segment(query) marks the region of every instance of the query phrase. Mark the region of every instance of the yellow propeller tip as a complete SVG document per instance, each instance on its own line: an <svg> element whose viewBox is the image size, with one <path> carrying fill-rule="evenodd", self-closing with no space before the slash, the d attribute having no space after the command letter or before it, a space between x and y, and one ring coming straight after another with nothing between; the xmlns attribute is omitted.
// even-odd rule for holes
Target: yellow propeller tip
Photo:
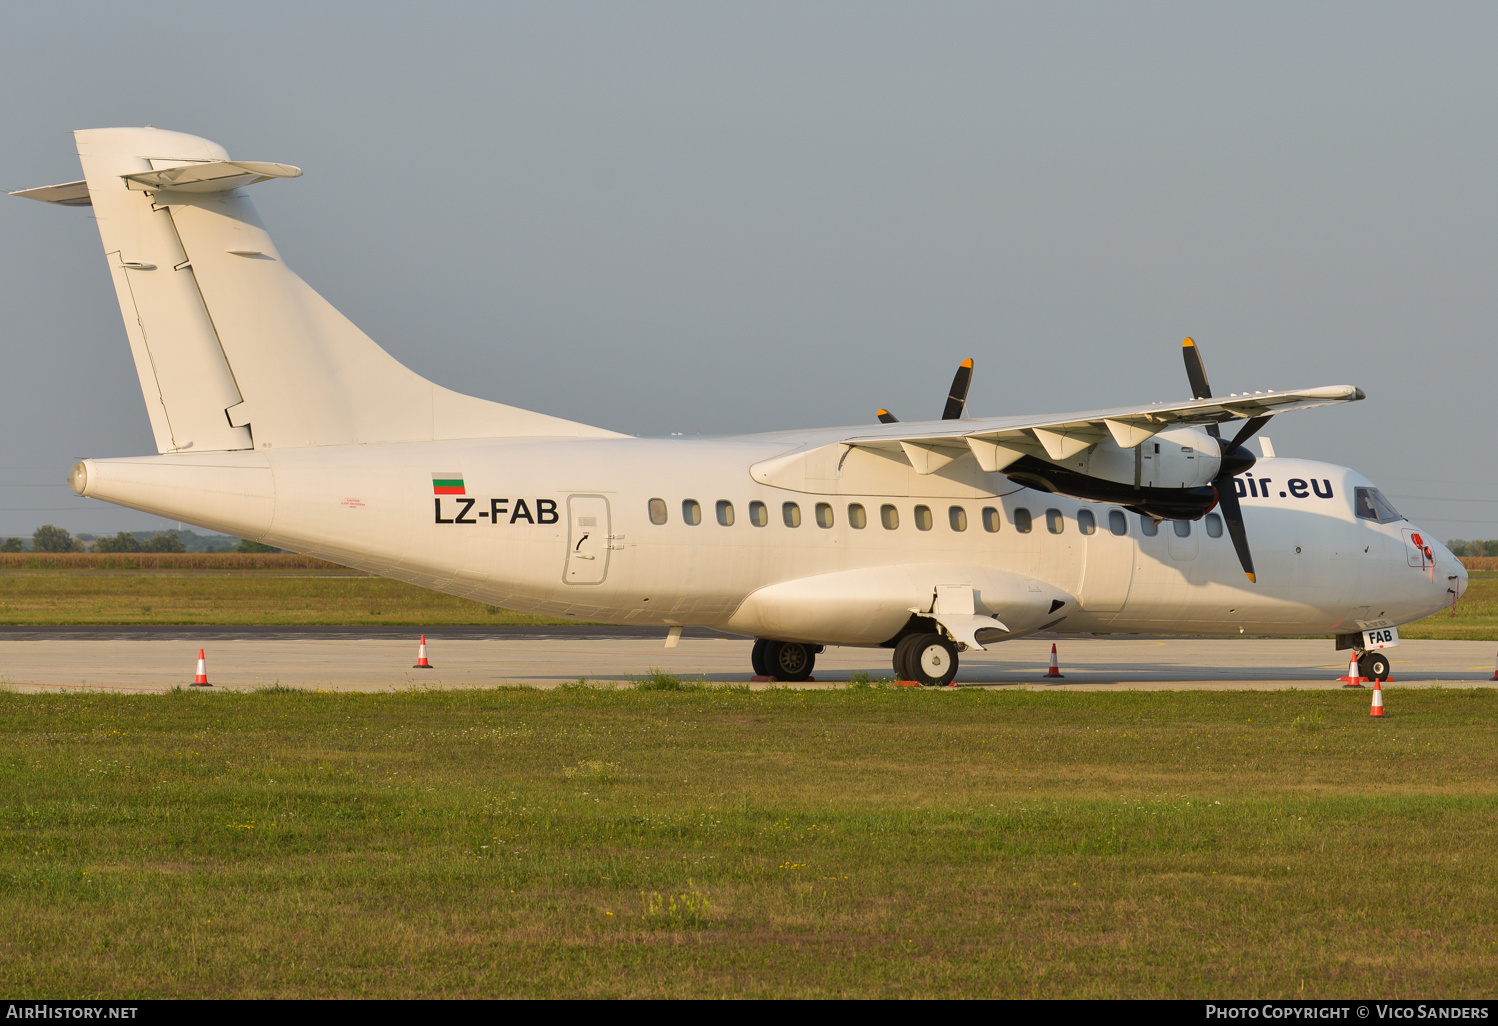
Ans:
<svg viewBox="0 0 1498 1026"><path fill-rule="evenodd" d="M960 366L971 370L973 366L973 362L972 358L968 358L961 362Z"/></svg>
<svg viewBox="0 0 1498 1026"><path fill-rule="evenodd" d="M1246 572L1246 576L1247 576L1251 583L1256 583L1256 577L1254 573L1250 572Z"/></svg>
<svg viewBox="0 0 1498 1026"><path fill-rule="evenodd" d="M880 409L876 411L876 416L883 416L888 415L889 411L884 409Z"/></svg>
<svg viewBox="0 0 1498 1026"><path fill-rule="evenodd" d="M1192 338L1188 337L1183 340L1183 347L1194 347L1195 344Z"/></svg>

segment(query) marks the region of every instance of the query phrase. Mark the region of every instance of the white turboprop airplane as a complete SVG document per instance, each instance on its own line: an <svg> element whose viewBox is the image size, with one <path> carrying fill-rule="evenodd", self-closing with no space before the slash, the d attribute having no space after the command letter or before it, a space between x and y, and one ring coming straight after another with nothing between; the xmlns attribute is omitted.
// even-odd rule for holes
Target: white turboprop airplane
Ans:
<svg viewBox="0 0 1498 1026"><path fill-rule="evenodd" d="M1342 466L1250 454L1243 444L1276 414L1363 399L1351 385L1212 396L1195 345L1184 344L1193 400L1039 417L961 418L972 364L963 365L943 420L902 424L882 410L879 426L815 429L713 439L642 439L460 394L425 380L390 357L283 264L244 187L302 173L292 165L230 160L225 149L201 138L146 127L76 132L85 180L16 193L52 203L93 206L160 454L77 462L68 481L78 494L317 556L429 588L538 614L624 624L705 625L752 637L756 675L804 681L824 645L890 647L897 677L932 685L952 682L960 651L1037 632L1335 635L1338 649L1354 649L1364 676L1385 679L1398 626L1436 611L1463 593L1468 575L1449 551L1399 515L1368 479Z"/></svg>

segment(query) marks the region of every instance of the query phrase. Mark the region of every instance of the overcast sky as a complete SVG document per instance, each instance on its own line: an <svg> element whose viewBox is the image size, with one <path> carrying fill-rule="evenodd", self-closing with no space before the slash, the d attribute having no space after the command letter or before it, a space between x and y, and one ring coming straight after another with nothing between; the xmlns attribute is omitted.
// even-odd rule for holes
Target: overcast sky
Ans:
<svg viewBox="0 0 1498 1026"><path fill-rule="evenodd" d="M974 357L973 415L1063 411L1190 397L1178 347L1194 335L1218 392L1350 383L1366 389L1366 403L1284 416L1266 430L1280 453L1349 464L1374 478L1402 510L1443 537L1498 537L1495 424L1498 221L1498 6L1330 4L524 4L150 4L9 4L0 35L0 186L16 189L80 178L72 129L148 123L213 138L238 158L298 164L306 177L254 186L252 195L288 264L396 357L444 386L633 434L730 433L870 421L880 405L908 420L938 416L956 363ZM90 533L160 526L158 519L73 497L62 482L74 458L155 452L97 231L87 212L0 197L0 534L28 534L43 521Z"/></svg>

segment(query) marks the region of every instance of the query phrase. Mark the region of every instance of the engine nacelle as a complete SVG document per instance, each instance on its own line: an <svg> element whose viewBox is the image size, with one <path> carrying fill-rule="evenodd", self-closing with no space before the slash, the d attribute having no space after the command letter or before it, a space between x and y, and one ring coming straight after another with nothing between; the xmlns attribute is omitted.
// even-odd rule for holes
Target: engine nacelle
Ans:
<svg viewBox="0 0 1498 1026"><path fill-rule="evenodd" d="M1179 427L1165 430L1135 448L1122 448L1110 437L1062 461L1026 456L1003 470L1007 477L1026 486L1090 501L1115 503L1145 514L1167 519L1198 519L1218 502L1213 482L1222 469L1221 443L1202 428ZM1253 465L1253 457L1240 447L1234 454L1234 473Z"/></svg>
<svg viewBox="0 0 1498 1026"><path fill-rule="evenodd" d="M1082 475L1116 483L1145 488L1187 489L1209 485L1218 475L1221 466L1220 443L1203 429L1194 427L1178 427L1163 431L1135 448L1121 448L1111 437L1057 464Z"/></svg>

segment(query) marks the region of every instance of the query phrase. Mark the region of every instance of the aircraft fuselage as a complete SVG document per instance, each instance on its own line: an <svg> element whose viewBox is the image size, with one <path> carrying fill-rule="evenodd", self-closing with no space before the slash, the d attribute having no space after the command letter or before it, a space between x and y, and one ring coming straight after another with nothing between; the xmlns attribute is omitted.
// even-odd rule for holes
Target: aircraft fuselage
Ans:
<svg viewBox="0 0 1498 1026"><path fill-rule="evenodd" d="M848 617L846 600L834 622L765 621L750 597L789 582L905 567L977 566L1056 597L1056 615L1010 625L1014 636L1042 625L1056 631L1275 635L1336 634L1410 622L1449 605L1468 579L1456 558L1405 520L1381 523L1355 516L1353 490L1372 484L1348 468L1298 459L1263 459L1237 481L1258 568L1257 584L1246 580L1218 520L1156 522L1111 504L1081 501L1016 485L997 474L964 480L907 475L905 494L847 493L836 476L808 479L805 490L769 486L750 471L802 444L801 436L771 435L721 439L512 440L379 444L87 461L73 479L82 493L511 609L594 622L701 625L818 644L878 645L889 641L915 605ZM1417 533L1433 553L1428 560L1411 539ZM922 570L936 585L946 570Z"/></svg>

